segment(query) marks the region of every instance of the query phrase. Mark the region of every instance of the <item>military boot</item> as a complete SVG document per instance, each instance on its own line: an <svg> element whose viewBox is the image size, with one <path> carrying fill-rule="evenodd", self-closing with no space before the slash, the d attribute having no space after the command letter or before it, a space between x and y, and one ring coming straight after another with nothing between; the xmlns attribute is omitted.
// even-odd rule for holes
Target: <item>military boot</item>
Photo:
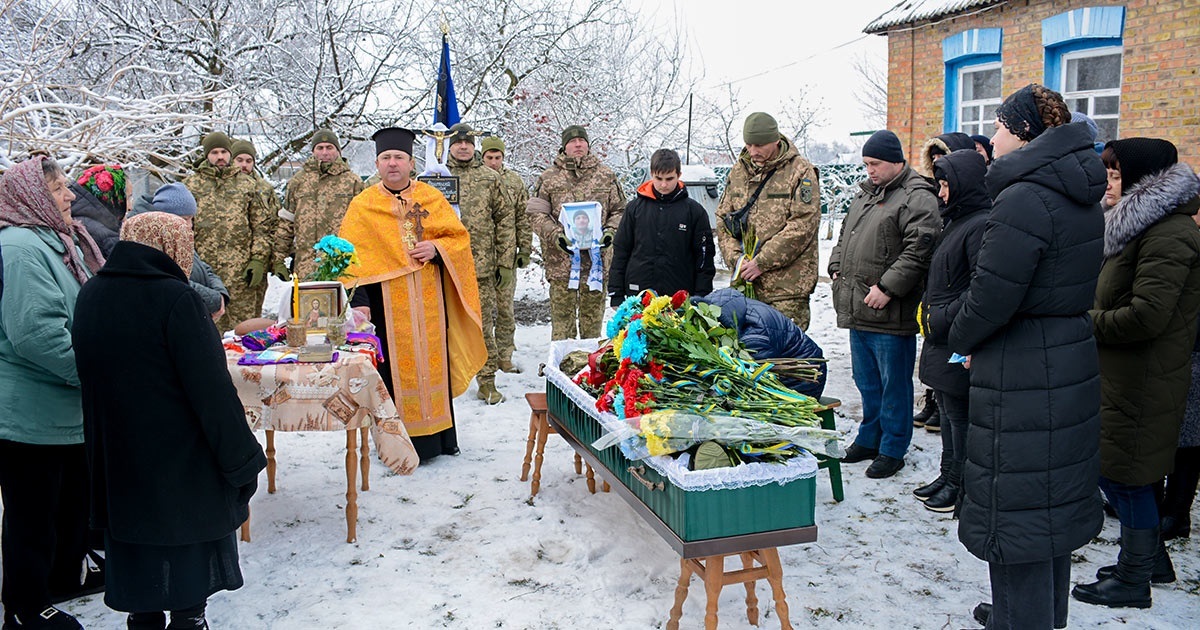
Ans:
<svg viewBox="0 0 1200 630"><path fill-rule="evenodd" d="M498 363L498 368L505 373L518 374L522 373L521 368L513 363L511 359L501 359Z"/></svg>
<svg viewBox="0 0 1200 630"><path fill-rule="evenodd" d="M494 378L480 378L478 381L478 387L477 398L484 400L487 404L492 405L498 404L504 400L503 395L495 388Z"/></svg>

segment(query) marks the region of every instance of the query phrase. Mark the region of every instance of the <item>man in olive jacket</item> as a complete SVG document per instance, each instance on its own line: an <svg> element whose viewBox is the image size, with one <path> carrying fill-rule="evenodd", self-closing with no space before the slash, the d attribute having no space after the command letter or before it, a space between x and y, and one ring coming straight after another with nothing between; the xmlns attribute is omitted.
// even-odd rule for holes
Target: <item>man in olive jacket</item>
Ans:
<svg viewBox="0 0 1200 630"><path fill-rule="evenodd" d="M903 459L912 437L912 383L918 327L915 315L929 262L940 231L937 201L932 183L907 165L899 139L891 131L883 130L873 134L862 149L869 181L863 182L842 225L839 241L832 251L828 269L831 278L838 327L850 329L853 377L862 397L862 422L854 442L843 461L851 463L874 458L866 476L876 478L889 477L905 466Z"/></svg>
<svg viewBox="0 0 1200 630"><path fill-rule="evenodd" d="M741 278L752 283L757 299L777 309L803 329L807 329L810 321L809 297L815 287L819 269L817 234L820 221L819 183L815 169L780 132L774 118L764 112L749 114L744 124L743 135L745 146L732 170L716 212L719 222L717 233L720 250L727 266L733 270L740 259L745 258L740 271ZM756 252L746 252L742 234L751 229L757 242Z"/></svg>

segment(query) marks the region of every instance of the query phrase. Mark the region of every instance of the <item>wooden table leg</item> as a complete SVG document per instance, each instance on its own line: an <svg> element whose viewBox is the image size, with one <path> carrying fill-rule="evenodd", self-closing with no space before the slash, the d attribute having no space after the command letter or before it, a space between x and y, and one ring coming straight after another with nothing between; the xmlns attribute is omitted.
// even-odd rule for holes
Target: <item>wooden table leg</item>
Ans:
<svg viewBox="0 0 1200 630"><path fill-rule="evenodd" d="M687 597L689 588L692 570L688 559L681 559L680 564L680 575L675 592L675 597L674 604L670 611L670 616L666 628L669 630L678 630L682 612L682 607Z"/></svg>
<svg viewBox="0 0 1200 630"><path fill-rule="evenodd" d="M574 455L574 462L575 472L577 475L582 474L582 458L580 454L576 452Z"/></svg>
<svg viewBox="0 0 1200 630"><path fill-rule="evenodd" d="M276 451L274 441L274 430L266 430L266 442L267 444L265 452L267 459L268 493L273 495L276 491L276 457L275 459Z"/></svg>
<svg viewBox="0 0 1200 630"><path fill-rule="evenodd" d="M536 441L534 463L534 468L531 485L531 496L536 496L540 489L541 472L544 456L544 450L549 431L549 425L544 413L538 415L537 437Z"/></svg>
<svg viewBox="0 0 1200 630"><path fill-rule="evenodd" d="M767 579L772 589L777 614L780 618L781 630L793 630L789 617L789 611L783 586L781 562L776 547L757 550L767 567L768 575Z"/></svg>
<svg viewBox="0 0 1200 630"><path fill-rule="evenodd" d="M356 541L357 501L357 490L356 485L357 461L357 429L351 429L346 432L347 436L346 447L346 456L345 460L346 466L347 487L346 500L347 542L352 543Z"/></svg>
<svg viewBox="0 0 1200 630"><path fill-rule="evenodd" d="M724 567L725 556L720 555L706 557L704 561L705 572L704 577L704 583L706 594L706 603L705 630L715 630L718 626L718 606L720 593L723 587Z"/></svg>
<svg viewBox="0 0 1200 630"><path fill-rule="evenodd" d="M595 478L594 471L590 465L588 465L586 471L586 481L588 489L591 494L595 494L596 490L596 483Z"/></svg>
<svg viewBox="0 0 1200 630"><path fill-rule="evenodd" d="M532 456L538 434L538 427L537 412L533 412L530 417L529 430L527 440L527 446L525 455L522 466L520 481L527 481L530 469Z"/></svg>
<svg viewBox="0 0 1200 630"><path fill-rule="evenodd" d="M369 491L369 472L370 468L369 445L369 427L363 427L360 429L361 437L360 457L361 481L361 491Z"/></svg>
<svg viewBox="0 0 1200 630"><path fill-rule="evenodd" d="M610 492L610 485L606 480L602 482L602 491L606 493Z"/></svg>
<svg viewBox="0 0 1200 630"><path fill-rule="evenodd" d="M746 593L747 616L748 620L751 625L758 626L759 618L758 600L755 592L756 584L756 580L751 579L744 582ZM751 570L754 566L755 556L752 552L740 553L744 570Z"/></svg>
<svg viewBox="0 0 1200 630"><path fill-rule="evenodd" d="M240 537L241 541L246 542L251 542L250 531L250 520L249 507L248 509L248 514L246 520L242 524L240 528Z"/></svg>

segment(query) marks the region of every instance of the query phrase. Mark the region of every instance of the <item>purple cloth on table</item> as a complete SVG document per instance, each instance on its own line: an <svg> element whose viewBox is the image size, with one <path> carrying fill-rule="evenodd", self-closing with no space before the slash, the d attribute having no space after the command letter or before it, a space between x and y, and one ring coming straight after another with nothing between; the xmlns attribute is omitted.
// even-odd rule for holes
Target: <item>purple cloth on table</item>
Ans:
<svg viewBox="0 0 1200 630"><path fill-rule="evenodd" d="M347 332L347 343L370 343L374 349L377 362L384 359L381 349L381 340L375 335L369 333Z"/></svg>
<svg viewBox="0 0 1200 630"><path fill-rule="evenodd" d="M263 359L259 358L259 353L254 353L248 352L239 358L238 365L271 365L280 364L299 363L298 357L294 354L290 354L278 360ZM336 363L339 359L339 353L335 350L329 363Z"/></svg>
<svg viewBox="0 0 1200 630"><path fill-rule="evenodd" d="M282 342L286 336L286 329L282 327L270 326L268 328L249 333L241 338L242 345L248 350L257 351L265 350L274 344Z"/></svg>

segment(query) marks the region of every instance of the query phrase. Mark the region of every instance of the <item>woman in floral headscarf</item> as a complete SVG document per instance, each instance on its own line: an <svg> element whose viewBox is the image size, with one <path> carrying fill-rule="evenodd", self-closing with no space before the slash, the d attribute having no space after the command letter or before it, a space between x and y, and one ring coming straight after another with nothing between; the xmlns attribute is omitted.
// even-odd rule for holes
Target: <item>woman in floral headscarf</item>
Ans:
<svg viewBox="0 0 1200 630"><path fill-rule="evenodd" d="M119 164L100 164L87 169L69 186L76 197L71 204L71 213L74 218L82 223L87 231L97 243L104 255L108 257L119 238L120 226L127 210L126 195L126 173Z"/></svg>
<svg viewBox="0 0 1200 630"><path fill-rule="evenodd" d="M92 523L104 530L106 561L105 603L111 608L131 613L126 626L131 630L162 630L166 624L164 611L171 611L171 628L205 628L206 599L217 591L238 589L242 584L234 532L248 516L248 503L267 460L249 428L227 369L221 341L201 298L188 283L194 250L191 226L185 218L159 211L129 216L107 264L80 293L73 332L93 479Z"/></svg>
<svg viewBox="0 0 1200 630"><path fill-rule="evenodd" d="M64 173L53 160L38 155L7 170L0 179L0 246L3 250L3 292L0 296L0 489L4 506L2 549L4 628L80 628L77 620L51 605L103 583L98 571L91 573L86 584L80 582L87 545L87 474L79 384L70 332L76 297L82 285L104 262L95 242L69 214L73 196Z"/></svg>

